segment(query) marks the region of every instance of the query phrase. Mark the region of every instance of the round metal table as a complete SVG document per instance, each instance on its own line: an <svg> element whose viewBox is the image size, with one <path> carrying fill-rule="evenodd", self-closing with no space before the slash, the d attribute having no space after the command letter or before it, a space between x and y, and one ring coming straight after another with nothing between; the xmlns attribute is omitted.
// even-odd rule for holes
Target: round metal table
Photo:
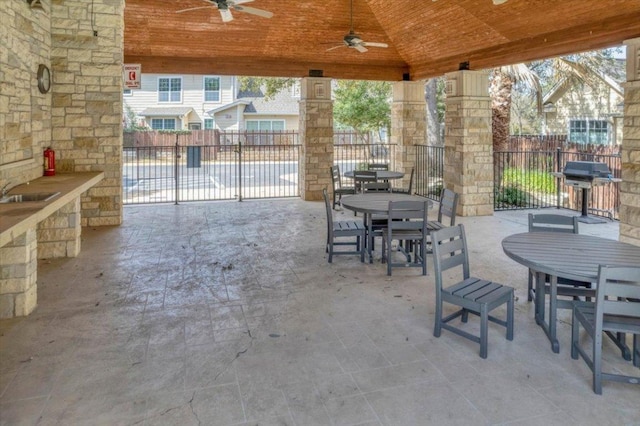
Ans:
<svg viewBox="0 0 640 426"><path fill-rule="evenodd" d="M345 196L341 199L341 205L345 208L357 212L364 213L364 219L367 229L371 229L372 223L372 215L388 215L388 206L390 201L428 201L428 207L431 208L433 203L425 197L404 194L385 192L380 192L376 193L369 193ZM367 253L371 264L373 260L372 255L372 244L373 236L369 231L367 234Z"/></svg>
<svg viewBox="0 0 640 426"><path fill-rule="evenodd" d="M559 277L586 282L597 282L599 264L616 266L635 265L640 264L640 247L615 240L586 235L548 232L527 232L506 237L502 242L503 250L508 257L536 272L536 295L540 294L544 297L536 297L536 321L544 330L552 344L553 352L559 352L559 345L556 335L557 278ZM545 323L544 305L545 301L543 287L545 274L551 275L550 286L549 323Z"/></svg>

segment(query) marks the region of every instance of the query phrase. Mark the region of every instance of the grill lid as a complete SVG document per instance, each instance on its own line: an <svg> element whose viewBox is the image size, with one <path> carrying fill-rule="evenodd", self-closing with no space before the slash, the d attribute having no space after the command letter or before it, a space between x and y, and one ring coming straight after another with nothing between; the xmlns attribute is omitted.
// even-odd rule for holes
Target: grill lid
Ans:
<svg viewBox="0 0 640 426"><path fill-rule="evenodd" d="M566 163L563 173L566 177L571 177L591 179L596 178L606 178L611 175L611 171L606 163L585 161L571 161Z"/></svg>

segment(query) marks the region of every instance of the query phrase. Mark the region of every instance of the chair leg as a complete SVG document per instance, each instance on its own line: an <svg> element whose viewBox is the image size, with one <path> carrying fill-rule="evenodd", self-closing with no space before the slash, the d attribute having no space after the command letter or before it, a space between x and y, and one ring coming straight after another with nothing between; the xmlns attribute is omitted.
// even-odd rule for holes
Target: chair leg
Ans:
<svg viewBox="0 0 640 426"><path fill-rule="evenodd" d="M636 367L640 368L640 335L638 334L634 334L633 339L633 365Z"/></svg>
<svg viewBox="0 0 640 426"><path fill-rule="evenodd" d="M332 263L333 249L333 242L332 240L329 244L329 252L328 263Z"/></svg>
<svg viewBox="0 0 640 426"><path fill-rule="evenodd" d="M462 311L461 320L463 323L467 323L468 319L468 314L469 314L468 310L463 308Z"/></svg>
<svg viewBox="0 0 640 426"><path fill-rule="evenodd" d="M579 338L579 322L576 316L574 311L572 315L572 320L571 343L571 358L575 360L579 358L578 352Z"/></svg>
<svg viewBox="0 0 640 426"><path fill-rule="evenodd" d="M507 340L512 341L514 332L514 295L513 290L507 303Z"/></svg>
<svg viewBox="0 0 640 426"><path fill-rule="evenodd" d="M434 336L436 337L440 337L441 333L442 319L442 302L438 300L436 302L435 320L434 329Z"/></svg>
<svg viewBox="0 0 640 426"><path fill-rule="evenodd" d="M593 346L593 389L596 394L601 395L602 393L602 334L598 335L597 333L592 337L594 337L592 342Z"/></svg>
<svg viewBox="0 0 640 426"><path fill-rule="evenodd" d="M482 304L480 310L481 321L480 342L480 357L486 360L488 349L488 309L486 304Z"/></svg>

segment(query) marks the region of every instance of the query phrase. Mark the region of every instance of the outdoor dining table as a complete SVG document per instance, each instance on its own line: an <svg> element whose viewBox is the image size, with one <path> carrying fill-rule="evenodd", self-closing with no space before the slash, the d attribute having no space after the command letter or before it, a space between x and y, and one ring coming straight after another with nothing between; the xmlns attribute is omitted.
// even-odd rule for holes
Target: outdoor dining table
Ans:
<svg viewBox="0 0 640 426"><path fill-rule="evenodd" d="M585 282L596 283L598 278L598 268L600 264L616 266L640 265L640 247L615 240L580 234L574 234L551 232L528 232L509 236L503 239L502 246L505 253L510 258L534 271L536 276L536 295L535 299L536 307L536 323L542 327L551 343L551 347L554 353L559 353L559 344L556 331L557 309L557 281L559 277ZM550 276L550 282L549 323L546 322L544 289L546 273Z"/></svg>
<svg viewBox="0 0 640 426"><path fill-rule="evenodd" d="M372 215L388 216L388 206L390 201L418 201L423 202L428 199L424 197L404 194L385 192L377 192L375 193L368 193L345 196L341 201L341 205L345 208L357 212L363 213L365 224L368 230L371 230L372 224ZM373 262L372 254L373 234L368 231L366 244L369 263ZM432 202L429 200L428 207L432 208Z"/></svg>
<svg viewBox="0 0 640 426"><path fill-rule="evenodd" d="M380 170L375 172L378 180L383 181L397 179L401 179L405 173L397 171ZM354 171L352 170L344 173L344 176L348 178L354 178Z"/></svg>

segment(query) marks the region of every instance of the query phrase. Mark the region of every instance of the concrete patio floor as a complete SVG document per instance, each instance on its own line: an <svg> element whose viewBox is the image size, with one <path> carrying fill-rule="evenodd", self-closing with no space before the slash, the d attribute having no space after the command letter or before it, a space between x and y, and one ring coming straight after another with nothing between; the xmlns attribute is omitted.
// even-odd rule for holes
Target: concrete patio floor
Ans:
<svg viewBox="0 0 640 426"><path fill-rule="evenodd" d="M125 207L123 226L83 230L82 253L75 259L41 260L38 273L38 307L30 317L0 321L0 425L377 425L526 424L567 425L640 424L640 387L605 381L603 397L592 393L590 373L584 362L570 359L570 312L560 311L560 354L553 354L542 330L534 322L532 304L526 301L526 269L504 255L500 242L506 235L526 231L526 211L500 212L491 217L462 218L469 239L472 273L516 287L515 339L507 342L502 326L490 325L488 360L478 357L479 345L444 330L440 338L433 338L434 292L433 263L429 257L429 276L422 277L418 268L396 268L390 278L380 260L362 265L357 256L338 256L328 265L324 251L326 225L323 203L279 200ZM618 224L581 225L581 232L618 239ZM628 366L610 346L606 365L624 369ZM467 329L477 331L478 319L471 317ZM336 215L354 218L348 210Z"/></svg>

